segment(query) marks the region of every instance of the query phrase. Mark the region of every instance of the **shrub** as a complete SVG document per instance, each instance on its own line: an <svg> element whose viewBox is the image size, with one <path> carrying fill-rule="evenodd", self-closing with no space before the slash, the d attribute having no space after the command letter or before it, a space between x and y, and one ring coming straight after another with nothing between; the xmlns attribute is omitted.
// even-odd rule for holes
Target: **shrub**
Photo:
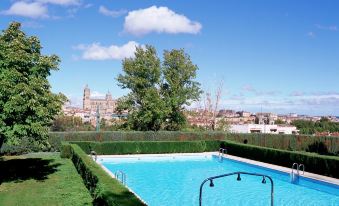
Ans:
<svg viewBox="0 0 339 206"><path fill-rule="evenodd" d="M300 163L304 164L307 171L323 175L325 175L337 178L339 177L339 157L321 155L313 153L301 152L288 151L262 147L250 145L242 144L229 141L225 141L224 143L227 149L228 154L268 163L269 163L286 167L291 167L294 162Z"/></svg>
<svg viewBox="0 0 339 206"><path fill-rule="evenodd" d="M193 132L171 131L148 132L124 131L108 131L104 132L54 132L50 133L49 142L53 150L60 150L61 141L93 141L97 142L116 141L185 141L218 140L229 140L241 143L247 142L247 144L292 151L300 151L315 152L327 155L339 155L339 137L320 137L300 135L290 135L268 134L240 134L220 132L212 132L208 131L204 132Z"/></svg>
<svg viewBox="0 0 339 206"><path fill-rule="evenodd" d="M171 153L189 153L200 152L217 151L219 148L219 141L175 141L132 141L120 142L116 141L106 142L79 142L75 141L70 143L76 144L81 147L88 155L92 149L99 155L127 154L148 154Z"/></svg>
<svg viewBox="0 0 339 206"><path fill-rule="evenodd" d="M41 149L32 139L28 138L23 138L19 141L21 142L17 145L12 145L5 143L4 143L0 149L0 154L3 155L19 155L31 152L36 152L41 151Z"/></svg>
<svg viewBox="0 0 339 206"><path fill-rule="evenodd" d="M60 156L63 158L71 158L72 156L72 152L71 145L67 142L63 142L61 143L62 147L61 145Z"/></svg>
<svg viewBox="0 0 339 206"><path fill-rule="evenodd" d="M339 137L335 137L327 136L322 137L302 135L294 135L272 134L245 134L227 133L225 139L241 143L247 142L247 144L260 146L265 147L280 149L284 150L297 151L319 152L320 154L331 155L339 155Z"/></svg>
<svg viewBox="0 0 339 206"><path fill-rule="evenodd" d="M118 181L109 176L102 168L98 165L77 145L73 144L63 144L63 147L68 147L68 145L71 150L71 158L78 172L83 179L84 183L91 194L93 198L93 205L102 206L131 206L146 205Z"/></svg>
<svg viewBox="0 0 339 206"><path fill-rule="evenodd" d="M151 132L153 131L146 132L130 131L126 132L118 131L104 131L102 132L53 132L49 133L49 142L52 148L56 150L60 150L61 141L94 141L98 142L109 141L181 141L204 140L225 140L225 133L221 132L191 132L171 131L167 131Z"/></svg>

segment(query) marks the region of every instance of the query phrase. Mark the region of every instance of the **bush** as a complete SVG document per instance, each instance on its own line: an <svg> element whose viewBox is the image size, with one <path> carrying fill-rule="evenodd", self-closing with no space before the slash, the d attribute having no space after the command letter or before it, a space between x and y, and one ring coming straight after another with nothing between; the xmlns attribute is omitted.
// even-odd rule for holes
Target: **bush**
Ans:
<svg viewBox="0 0 339 206"><path fill-rule="evenodd" d="M294 135L272 134L245 134L227 133L225 139L241 143L247 142L247 144L255 145L259 146L272 148L285 150L296 151L319 152L320 154L331 155L339 155L339 137L326 136L322 137L315 136L299 135Z"/></svg>
<svg viewBox="0 0 339 206"><path fill-rule="evenodd" d="M76 144L81 147L88 155L92 149L99 155L127 154L149 154L172 153L191 153L200 152L217 151L219 148L219 141L183 141L179 142L169 141L133 141L119 142L115 141L107 142L77 142L75 141L70 143Z"/></svg>
<svg viewBox="0 0 339 206"><path fill-rule="evenodd" d="M98 142L109 141L181 141L204 140L225 140L225 133L221 132L191 132L171 131L167 131L151 132L153 131L146 132L130 131L126 132L118 131L104 131L102 132L49 132L49 142L52 148L56 150L60 150L61 145L61 141L94 141Z"/></svg>
<svg viewBox="0 0 339 206"><path fill-rule="evenodd" d="M0 154L3 155L18 155L25 154L31 152L36 152L41 151L41 149L32 139L28 138L23 138L19 141L21 142L17 145L11 145L4 143L0 149Z"/></svg>
<svg viewBox="0 0 339 206"><path fill-rule="evenodd" d="M215 141L184 141L180 142L166 141L134 141L119 142L115 141L107 142L71 142L80 146L87 153L89 154L91 150L95 150L99 155L128 154L143 154L174 153L197 152L217 151L220 147L227 148L228 154L268 163L282 166L290 168L294 162L301 163L305 165L307 171L319 174L339 178L339 157L321 155L313 153L303 152L298 152L282 150L238 143L230 141L221 141L217 140Z"/></svg>
<svg viewBox="0 0 339 206"><path fill-rule="evenodd" d="M71 158L72 156L72 152L71 145L67 142L62 142L61 144L62 146L60 152L60 156L63 158Z"/></svg>
<svg viewBox="0 0 339 206"><path fill-rule="evenodd" d="M111 177L96 164L78 145L72 144L63 144L63 147L69 147L71 151L71 158L78 172L83 179L84 183L91 194L93 198L93 205L102 206L131 206L146 205L118 181ZM63 149L64 151L68 149Z"/></svg>
<svg viewBox="0 0 339 206"><path fill-rule="evenodd" d="M268 134L241 134L221 132L212 132L208 131L204 132L193 132L171 131L147 132L127 131L107 131L105 132L51 132L50 135L49 140L52 150L60 150L61 141L94 141L98 142L111 141L178 141L223 140L229 140L241 143L247 142L248 144L291 151L299 151L316 152L320 154L331 155L339 155L339 137L332 137L328 136L324 137L320 137L301 135L290 135Z"/></svg>
<svg viewBox="0 0 339 206"><path fill-rule="evenodd" d="M312 153L302 152L297 152L268 148L250 145L241 144L229 141L224 141L228 154L268 163L269 163L286 167L291 167L294 162L300 163L304 164L307 171L318 174L323 175L339 178L339 157L321 155Z"/></svg>

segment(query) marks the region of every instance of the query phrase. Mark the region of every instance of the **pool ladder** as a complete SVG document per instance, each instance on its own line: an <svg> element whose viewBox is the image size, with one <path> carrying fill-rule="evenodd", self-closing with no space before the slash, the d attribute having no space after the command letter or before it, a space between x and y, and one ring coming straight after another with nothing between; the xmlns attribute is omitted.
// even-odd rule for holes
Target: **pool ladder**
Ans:
<svg viewBox="0 0 339 206"><path fill-rule="evenodd" d="M115 172L115 178L119 181L124 185L126 185L126 177L127 177L125 173L123 171L119 170Z"/></svg>
<svg viewBox="0 0 339 206"><path fill-rule="evenodd" d="M93 160L97 161L97 154L93 149L90 153L91 156Z"/></svg>
<svg viewBox="0 0 339 206"><path fill-rule="evenodd" d="M304 164L293 163L291 170L290 178L292 183L297 183L299 182L300 170L302 167L302 173L303 175L305 171L305 167ZM297 172L294 172L295 171Z"/></svg>
<svg viewBox="0 0 339 206"><path fill-rule="evenodd" d="M227 149L221 148L220 147L218 156L219 158L219 162L223 162L223 156L224 158L227 154Z"/></svg>

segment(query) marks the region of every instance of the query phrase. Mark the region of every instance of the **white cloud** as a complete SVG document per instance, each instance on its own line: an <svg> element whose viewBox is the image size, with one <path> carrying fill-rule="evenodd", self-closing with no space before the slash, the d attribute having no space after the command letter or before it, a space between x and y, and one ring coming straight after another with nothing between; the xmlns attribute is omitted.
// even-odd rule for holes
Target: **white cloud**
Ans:
<svg viewBox="0 0 339 206"><path fill-rule="evenodd" d="M90 8L94 5L92 4L87 4L83 6L85 7L84 8L88 9L86 8Z"/></svg>
<svg viewBox="0 0 339 206"><path fill-rule="evenodd" d="M314 25L319 29L333 31L338 31L338 27L335 25L326 26L318 24Z"/></svg>
<svg viewBox="0 0 339 206"><path fill-rule="evenodd" d="M185 16L180 14L178 14L166 7L159 7L154 6L144 9L136 10L132 11L131 10L125 18L124 27L124 31L132 34L138 36L147 34L152 32L163 33L169 33L173 34L180 33L185 33L196 34L201 31L202 25L198 22L192 21Z"/></svg>
<svg viewBox="0 0 339 206"><path fill-rule="evenodd" d="M243 85L242 90L245 91L250 92L254 92L257 91L253 88L254 87L248 84L245 85Z"/></svg>
<svg viewBox="0 0 339 206"><path fill-rule="evenodd" d="M129 42L121 46L114 45L106 46L101 46L100 43L95 43L88 45L81 44L74 47L74 49L83 51L82 55L82 59L91 60L106 60L113 59L118 60L131 57L134 57L134 53L136 49L136 47L140 45L138 43L133 41L129 41Z"/></svg>
<svg viewBox="0 0 339 206"><path fill-rule="evenodd" d="M307 35L308 36L312 38L315 38L316 36L317 35L313 32L308 32Z"/></svg>
<svg viewBox="0 0 339 206"><path fill-rule="evenodd" d="M69 100L68 104L69 106L82 107L83 102L82 101L82 97L76 95L70 94L66 94L67 99Z"/></svg>
<svg viewBox="0 0 339 206"><path fill-rule="evenodd" d="M52 4L65 6L74 5L80 5L80 1L78 0L37 0L37 2L46 3Z"/></svg>
<svg viewBox="0 0 339 206"><path fill-rule="evenodd" d="M299 91L294 91L289 95L292 96L296 97L299 96L304 96L305 94L305 92Z"/></svg>
<svg viewBox="0 0 339 206"><path fill-rule="evenodd" d="M32 18L44 18L48 17L48 10L46 6L39 2L30 2L18 1L11 5L11 7L7 10L1 12L1 14L8 15L14 15L27 17Z"/></svg>
<svg viewBox="0 0 339 206"><path fill-rule="evenodd" d="M127 13L129 11L125 10L110 10L103 6L100 6L99 9L99 13L100 13L106 16L117 17L121 16Z"/></svg>
<svg viewBox="0 0 339 206"><path fill-rule="evenodd" d="M44 27L43 26L43 25L35 21L26 21L22 23L22 26L26 28L33 28L35 29Z"/></svg>
<svg viewBox="0 0 339 206"><path fill-rule="evenodd" d="M257 96L273 96L278 94L280 92L276 91L260 91L254 88L252 85L246 84L247 85L243 85L242 89L243 91L252 93L256 95Z"/></svg>

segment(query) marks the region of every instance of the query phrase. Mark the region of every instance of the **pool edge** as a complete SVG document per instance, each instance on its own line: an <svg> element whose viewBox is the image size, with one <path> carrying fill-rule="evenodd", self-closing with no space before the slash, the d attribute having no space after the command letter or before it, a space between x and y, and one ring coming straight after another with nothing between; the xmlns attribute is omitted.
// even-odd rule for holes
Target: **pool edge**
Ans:
<svg viewBox="0 0 339 206"><path fill-rule="evenodd" d="M195 156L202 155L200 156L213 155L218 155L218 152L205 152L201 153L176 153L154 154L142 154L120 155L98 155L98 159L101 158L123 158L144 157L160 157L181 156ZM290 174L291 170L291 168L289 168L272 164L249 159L235 156L227 154L224 158L233 160L245 163L262 167L267 168L285 173ZM313 173L307 172L305 170L305 173L299 176L306 178L308 178L312 180L319 181L339 186L339 179ZM101 163L97 162L101 167L105 169L105 171L107 170ZM115 176L109 171L108 171L113 178ZM135 194L132 190L131 192Z"/></svg>
<svg viewBox="0 0 339 206"><path fill-rule="evenodd" d="M103 165L99 162L95 161L101 168L113 178L117 180L118 181L120 180L116 179L115 175ZM147 205L148 205L146 201L144 200L136 193L130 188L126 185L122 185L125 187L132 193L142 202Z"/></svg>

